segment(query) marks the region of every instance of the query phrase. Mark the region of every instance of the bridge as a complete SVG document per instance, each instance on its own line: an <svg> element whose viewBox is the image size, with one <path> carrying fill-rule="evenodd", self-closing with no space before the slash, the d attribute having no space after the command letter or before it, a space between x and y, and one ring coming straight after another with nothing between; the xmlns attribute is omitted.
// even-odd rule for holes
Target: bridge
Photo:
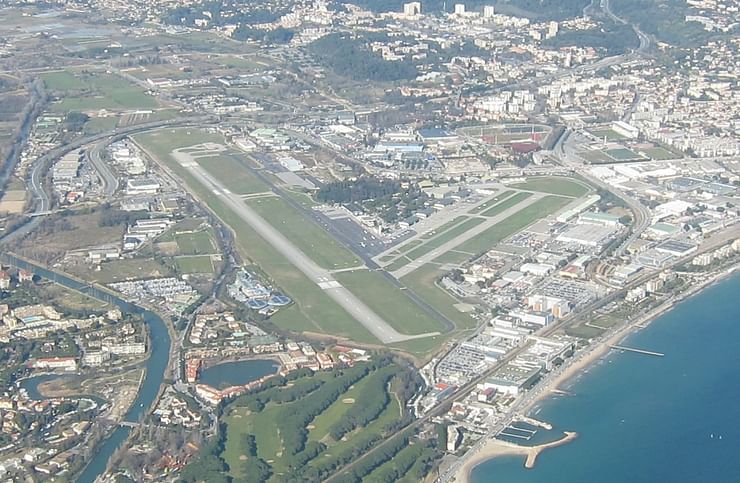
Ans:
<svg viewBox="0 0 740 483"><path fill-rule="evenodd" d="M660 352L651 351L647 350L634 348L618 345L609 345L610 348L619 350L631 352L647 355L659 357L665 356L665 354Z"/></svg>
<svg viewBox="0 0 740 483"><path fill-rule="evenodd" d="M125 421L121 421L117 424L122 427L135 428L139 427L139 423L135 422Z"/></svg>

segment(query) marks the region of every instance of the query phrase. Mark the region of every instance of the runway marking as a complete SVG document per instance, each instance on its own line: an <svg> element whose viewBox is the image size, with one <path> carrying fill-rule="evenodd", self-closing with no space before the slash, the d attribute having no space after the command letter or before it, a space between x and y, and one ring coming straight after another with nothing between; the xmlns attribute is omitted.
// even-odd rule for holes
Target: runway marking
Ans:
<svg viewBox="0 0 740 483"><path fill-rule="evenodd" d="M336 289L337 288L342 288L342 285L338 282L334 280L330 280L332 281L322 281L318 282L319 287L324 290Z"/></svg>

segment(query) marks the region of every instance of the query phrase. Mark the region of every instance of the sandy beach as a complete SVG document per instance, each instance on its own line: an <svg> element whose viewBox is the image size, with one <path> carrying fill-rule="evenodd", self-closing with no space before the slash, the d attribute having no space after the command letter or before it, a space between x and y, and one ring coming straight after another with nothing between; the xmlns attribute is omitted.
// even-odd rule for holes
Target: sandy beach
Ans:
<svg viewBox="0 0 740 483"><path fill-rule="evenodd" d="M567 362L560 372L544 382L539 393L524 405L517 409L517 413L526 415L539 403L547 397L551 396L554 390L559 390L560 386L594 364L610 350L610 346L617 345L626 337L636 330L644 328L664 313L670 310L677 304L698 293L708 287L734 274L734 270L728 270L709 280L694 286L656 307L652 310L609 335L604 339L597 342L585 352L578 354ZM528 457L524 467L532 468L539 453L545 449L566 444L578 435L573 432L566 432L564 438L547 444L531 447L522 446L494 439L489 439L484 446L466 459L456 472L453 481L467 483L473 469L478 465L490 459L502 456L520 455Z"/></svg>
<svg viewBox="0 0 740 483"><path fill-rule="evenodd" d="M483 447L474 455L466 460L456 473L454 481L465 482L469 481L470 474L477 465L492 458L503 456L513 456L517 455L527 457L524 464L525 468L533 468L536 462L536 458L544 450L566 444L579 436L574 432L565 432L563 438L552 442L534 446L523 446L508 442L495 439L489 439Z"/></svg>

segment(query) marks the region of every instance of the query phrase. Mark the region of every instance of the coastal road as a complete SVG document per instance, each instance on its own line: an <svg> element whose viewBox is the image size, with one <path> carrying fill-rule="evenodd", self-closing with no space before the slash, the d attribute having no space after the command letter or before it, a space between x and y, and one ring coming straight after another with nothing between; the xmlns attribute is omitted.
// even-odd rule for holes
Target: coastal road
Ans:
<svg viewBox="0 0 740 483"><path fill-rule="evenodd" d="M265 240L286 257L288 261L319 287L378 339L385 344L438 335L438 332L410 335L401 334L346 288L334 279L329 271L320 267L281 233L249 207L240 196L231 192L218 180L205 171L189 153L176 151L173 156L193 176L216 195L238 216L258 232Z"/></svg>

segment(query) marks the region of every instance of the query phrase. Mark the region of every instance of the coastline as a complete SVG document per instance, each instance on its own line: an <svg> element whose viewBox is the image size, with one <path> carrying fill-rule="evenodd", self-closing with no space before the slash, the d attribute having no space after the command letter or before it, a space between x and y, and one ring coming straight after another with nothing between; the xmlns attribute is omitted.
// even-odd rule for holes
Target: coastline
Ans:
<svg viewBox="0 0 740 483"><path fill-rule="evenodd" d="M584 353L568 360L558 373L551 378L543 382L537 394L518 409L517 413L527 415L540 403L545 399L552 396L554 392L560 390L561 386L591 367L610 351L610 345L618 345L622 340L636 331L645 328L659 317L676 306L713 285L738 274L738 269L740 265L736 264L697 285L691 286L687 289L662 303L647 313L615 331L604 339L597 342ZM465 483L469 483L471 474L475 467L496 457L517 455L528 456L530 448L537 448L537 454L544 450L542 446L553 447L567 443L576 437L576 433L565 432L567 436L548 445L541 445L533 447L520 446L491 438L479 449L467 458L455 473L453 481ZM534 465L534 458L530 466L524 465L531 469Z"/></svg>
<svg viewBox="0 0 740 483"><path fill-rule="evenodd" d="M566 444L579 436L576 432L569 432L565 431L563 437L557 440L539 445L533 446L523 446L493 438L489 439L486 444L462 465L457 472L454 481L468 482L473 469L480 464L494 458L505 456L526 456L524 467L529 469L533 468L540 453L549 448L552 448Z"/></svg>

